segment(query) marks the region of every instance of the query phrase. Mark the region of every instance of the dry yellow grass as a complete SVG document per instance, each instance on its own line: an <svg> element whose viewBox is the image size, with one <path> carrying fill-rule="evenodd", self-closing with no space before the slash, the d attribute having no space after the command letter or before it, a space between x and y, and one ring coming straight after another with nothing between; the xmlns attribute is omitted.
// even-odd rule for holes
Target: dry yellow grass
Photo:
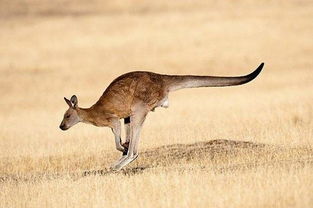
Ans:
<svg viewBox="0 0 313 208"><path fill-rule="evenodd" d="M104 2L97 0L91 2L63 0L53 1L28 1L24 3L14 0L1 0L0 5L0 107L0 207L285 207L313 207L313 72L313 22L313 1L292 1L278 2L269 0L225 2L205 1L124 1ZM112 173L107 167L121 155L114 148L113 136L109 128L99 128L80 124L63 133L57 128L67 107L62 97L77 94L80 106L90 106L95 102L112 79L121 74L133 70L146 70L170 74L227 75L247 74L262 61L266 62L264 70L256 80L244 86L228 88L190 89L172 93L170 97L170 109L158 109L149 114L142 133L139 158L120 173Z"/></svg>

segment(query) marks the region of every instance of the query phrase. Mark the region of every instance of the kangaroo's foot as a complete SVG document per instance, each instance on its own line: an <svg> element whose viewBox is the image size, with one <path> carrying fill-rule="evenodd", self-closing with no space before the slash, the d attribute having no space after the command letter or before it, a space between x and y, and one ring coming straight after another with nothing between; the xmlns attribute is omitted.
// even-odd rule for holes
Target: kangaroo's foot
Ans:
<svg viewBox="0 0 313 208"><path fill-rule="evenodd" d="M122 157L118 162L117 164L112 167L113 170L118 171L122 169L124 167L133 161L138 157L138 154L131 156L122 156Z"/></svg>
<svg viewBox="0 0 313 208"><path fill-rule="evenodd" d="M126 155L122 155L122 157L116 161L111 165L111 169L115 170L115 166L117 166L120 162L121 164L121 160L122 161L128 156Z"/></svg>

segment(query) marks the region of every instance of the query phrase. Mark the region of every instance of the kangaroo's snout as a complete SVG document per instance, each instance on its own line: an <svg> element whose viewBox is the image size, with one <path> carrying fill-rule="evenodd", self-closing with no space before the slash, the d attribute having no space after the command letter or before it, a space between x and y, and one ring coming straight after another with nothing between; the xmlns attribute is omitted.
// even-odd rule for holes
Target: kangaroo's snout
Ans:
<svg viewBox="0 0 313 208"><path fill-rule="evenodd" d="M60 129L64 131L68 129L64 124L61 124L59 127Z"/></svg>

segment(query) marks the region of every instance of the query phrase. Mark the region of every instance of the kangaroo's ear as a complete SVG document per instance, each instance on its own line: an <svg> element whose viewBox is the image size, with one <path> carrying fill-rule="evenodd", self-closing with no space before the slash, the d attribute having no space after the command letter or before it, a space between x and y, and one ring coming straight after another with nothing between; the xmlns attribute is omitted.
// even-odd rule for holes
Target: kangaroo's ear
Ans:
<svg viewBox="0 0 313 208"><path fill-rule="evenodd" d="M66 98L65 96L64 98L65 102L70 106L68 107L72 107L72 105L71 101Z"/></svg>
<svg viewBox="0 0 313 208"><path fill-rule="evenodd" d="M77 107L78 101L76 95L73 95L70 100L73 105L74 108Z"/></svg>

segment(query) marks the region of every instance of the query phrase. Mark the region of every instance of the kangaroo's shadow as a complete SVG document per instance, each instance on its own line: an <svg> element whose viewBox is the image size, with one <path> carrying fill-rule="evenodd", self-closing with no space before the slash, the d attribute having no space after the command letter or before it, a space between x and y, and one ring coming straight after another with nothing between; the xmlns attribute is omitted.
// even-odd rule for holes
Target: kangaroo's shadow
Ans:
<svg viewBox="0 0 313 208"><path fill-rule="evenodd" d="M88 170L83 172L82 175L83 177L90 176L103 176L115 174L130 175L140 174L144 172L143 171L151 167L147 166L138 166L136 167L127 167L118 172L107 168L106 169L94 170Z"/></svg>

